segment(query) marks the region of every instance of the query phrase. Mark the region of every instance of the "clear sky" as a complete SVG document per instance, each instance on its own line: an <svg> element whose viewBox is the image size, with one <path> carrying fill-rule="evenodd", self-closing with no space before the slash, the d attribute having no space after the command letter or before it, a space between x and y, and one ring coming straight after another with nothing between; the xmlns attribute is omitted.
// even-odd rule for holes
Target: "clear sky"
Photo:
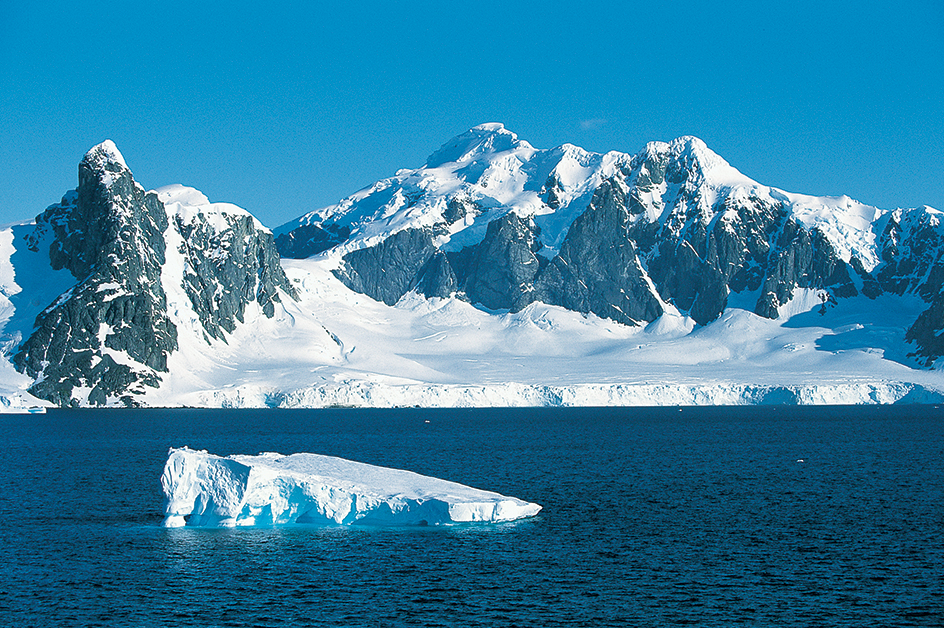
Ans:
<svg viewBox="0 0 944 628"><path fill-rule="evenodd" d="M109 0L84 2L0 0L0 224L30 219L77 184L77 162L89 148L107 138L115 141L139 182L148 189L177 182L199 188L214 201L233 202L249 210L271 227L337 200L401 168L415 168L449 138L482 122L499 121L539 149L570 142L594 151L638 152L647 142L695 134L750 178L785 190L818 195L846 195L883 208L929 205L944 210L944 4L943 0L747 2L517 1L386 2Z"/></svg>

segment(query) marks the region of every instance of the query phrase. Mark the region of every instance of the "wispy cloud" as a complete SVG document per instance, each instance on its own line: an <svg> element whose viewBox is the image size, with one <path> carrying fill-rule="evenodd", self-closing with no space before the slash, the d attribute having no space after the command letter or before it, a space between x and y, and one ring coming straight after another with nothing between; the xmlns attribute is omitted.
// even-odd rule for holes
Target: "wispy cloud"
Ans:
<svg viewBox="0 0 944 628"><path fill-rule="evenodd" d="M595 118L591 119L581 120L579 123L581 130L597 130L606 124L607 120L603 118Z"/></svg>

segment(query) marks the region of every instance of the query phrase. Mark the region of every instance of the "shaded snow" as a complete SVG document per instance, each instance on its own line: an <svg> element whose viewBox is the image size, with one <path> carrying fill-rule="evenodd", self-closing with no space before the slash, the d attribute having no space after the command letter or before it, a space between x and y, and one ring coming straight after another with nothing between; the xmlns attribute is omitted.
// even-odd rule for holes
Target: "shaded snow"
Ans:
<svg viewBox="0 0 944 628"><path fill-rule="evenodd" d="M48 239L41 240L39 251L35 252L27 248L25 236L33 232L35 225L27 223L0 229L0 357L0 412L24 412L30 409L50 406L48 402L35 398L26 391L33 382L31 378L17 372L10 361L21 341L32 333L37 315L63 292L69 289L76 281L67 270L53 271L48 263Z"/></svg>

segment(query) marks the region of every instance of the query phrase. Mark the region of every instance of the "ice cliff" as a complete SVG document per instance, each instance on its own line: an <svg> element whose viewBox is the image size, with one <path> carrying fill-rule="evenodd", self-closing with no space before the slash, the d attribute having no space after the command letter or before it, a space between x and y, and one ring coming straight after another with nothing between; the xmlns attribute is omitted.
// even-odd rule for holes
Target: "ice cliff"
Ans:
<svg viewBox="0 0 944 628"><path fill-rule="evenodd" d="M171 448L161 479L165 500L165 526L238 526L300 524L343 525L443 525L461 523L510 521L536 515L542 506L514 498L407 471L375 466L334 457L305 453L284 456L276 453L222 457L185 448Z"/></svg>

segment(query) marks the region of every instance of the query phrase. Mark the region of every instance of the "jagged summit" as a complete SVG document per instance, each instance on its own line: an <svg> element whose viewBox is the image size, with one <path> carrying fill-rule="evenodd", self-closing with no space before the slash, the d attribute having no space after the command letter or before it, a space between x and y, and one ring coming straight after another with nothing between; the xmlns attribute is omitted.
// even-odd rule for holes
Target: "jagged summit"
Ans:
<svg viewBox="0 0 944 628"><path fill-rule="evenodd" d="M736 186L755 187L761 185L740 172L719 155L709 148L703 140L693 136L683 136L668 142L651 142L634 157L636 161L667 165L667 178L677 180L689 179L694 185L707 184L716 187L732 187Z"/></svg>
<svg viewBox="0 0 944 628"><path fill-rule="evenodd" d="M23 339L12 361L19 370L35 380L29 392L60 405L135 405L169 373L169 357L179 349L179 331L193 344L222 338L243 323L249 310L271 319L282 294L295 297L295 291L282 271L272 237L248 212L227 204L209 204L201 192L182 186L168 186L157 193L145 191L136 181L113 142L106 141L90 149L80 163L78 189L36 218L33 232L25 237L35 267L46 263L55 271L66 267L78 282L50 303L36 303L35 328L21 330Z"/></svg>
<svg viewBox="0 0 944 628"><path fill-rule="evenodd" d="M643 187L637 203L652 221L664 218L664 207L680 194L677 184L683 184L691 200L710 205L723 189L735 186L758 187L757 183L743 175L707 147L701 139L687 136L668 142L652 142L636 155L614 151L604 154L591 152L567 142L551 149L537 149L500 123L487 123L475 127L451 139L430 156L424 168L399 170L394 177L383 179L329 207L318 209L275 229L283 257L307 257L341 244L340 252L348 252L374 243L384 235L411 228L431 228L446 223L440 236L449 250L456 250L483 239L487 223L511 211L526 218L534 217L542 231L546 253L558 250L574 217L586 208L595 190L603 181L635 172L631 178L652 183Z"/></svg>
<svg viewBox="0 0 944 628"><path fill-rule="evenodd" d="M428 158L425 167L429 169L438 168L451 163L462 164L473 162L492 162L508 151L517 151L522 160L526 161L536 154L546 155L551 158L566 157L584 164L595 157L598 161L602 156L569 143L545 150L537 149L500 123L486 123L477 126L449 140ZM643 161L671 161L676 170L698 175L699 179L711 179L711 183L724 184L756 185L755 181L742 174L719 155L710 149L704 141L694 136L683 136L667 142L657 141L648 143L644 149L635 155L616 152L610 154Z"/></svg>
<svg viewBox="0 0 944 628"><path fill-rule="evenodd" d="M144 192L144 188L134 180L131 171L117 147L111 140L105 140L88 151L79 165L79 194L83 194L82 189L86 188L88 194L100 184L109 189L121 180L125 182L119 187L126 188L119 196L127 197L132 187L138 192Z"/></svg>
<svg viewBox="0 0 944 628"><path fill-rule="evenodd" d="M129 170L126 162L114 142L109 138L99 144L91 148L85 155L82 161L92 169L102 169L114 171L120 167L120 169Z"/></svg>

